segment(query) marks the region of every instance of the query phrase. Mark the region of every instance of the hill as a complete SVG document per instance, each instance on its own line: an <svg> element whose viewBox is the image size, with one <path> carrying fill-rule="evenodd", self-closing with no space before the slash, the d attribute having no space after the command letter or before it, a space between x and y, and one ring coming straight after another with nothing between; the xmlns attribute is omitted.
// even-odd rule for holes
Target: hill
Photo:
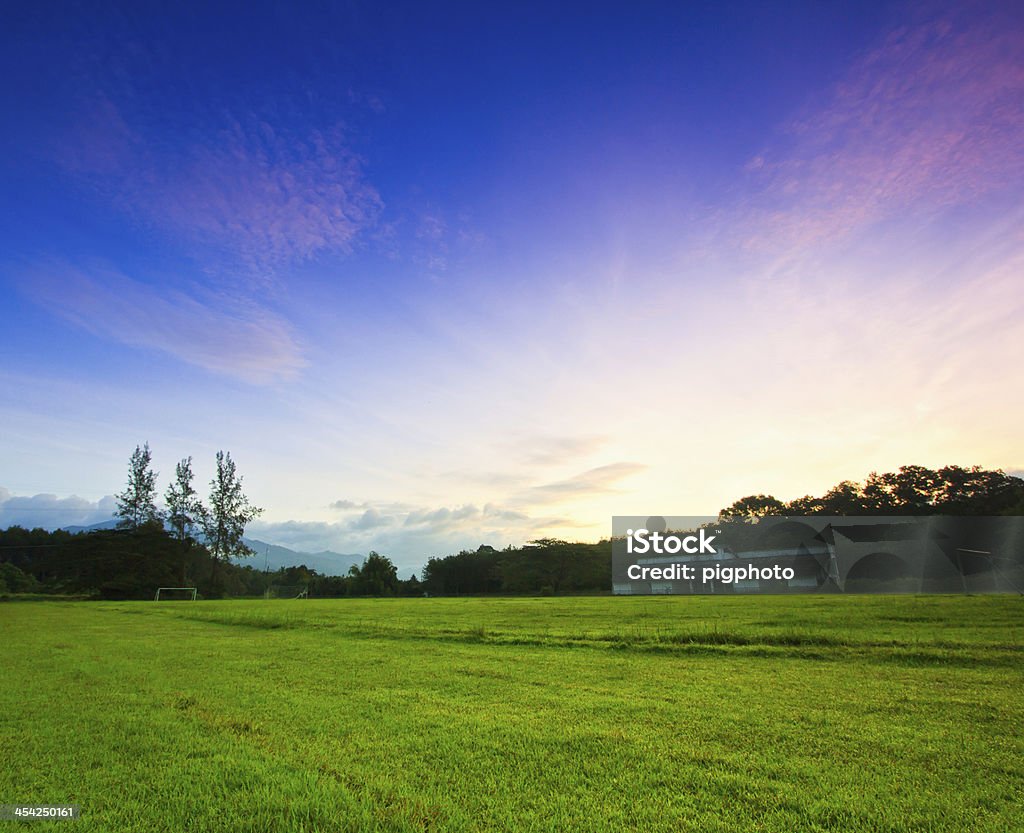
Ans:
<svg viewBox="0 0 1024 833"><path fill-rule="evenodd" d="M243 559L234 559L235 563L247 564L259 570L266 566L271 570L287 567L304 565L322 575L342 576L347 574L350 566L362 564L365 556L360 554L345 554L327 550L314 553L294 550L257 539L245 537L244 542L255 551L254 557Z"/></svg>

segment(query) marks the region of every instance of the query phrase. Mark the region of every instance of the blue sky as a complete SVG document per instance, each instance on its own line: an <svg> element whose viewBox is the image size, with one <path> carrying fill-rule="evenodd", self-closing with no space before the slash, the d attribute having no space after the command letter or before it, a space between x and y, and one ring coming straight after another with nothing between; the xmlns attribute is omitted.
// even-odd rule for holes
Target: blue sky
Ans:
<svg viewBox="0 0 1024 833"><path fill-rule="evenodd" d="M608 533L611 514L708 514L752 491L790 498L906 463L1024 468L1019 432L1024 262L1024 16L1010 4L652 4L626 12L618 5L353 4L308 11L273 5L189 5L173 11L142 5L4 11L0 216L0 276L5 304L0 405L0 522L55 525L107 518L136 443L150 441L163 488L178 459L192 454L199 481L209 481L216 449L231 450L253 499L267 510L252 532L288 547L388 553L406 569L465 546L515 544L544 534L592 541Z"/></svg>

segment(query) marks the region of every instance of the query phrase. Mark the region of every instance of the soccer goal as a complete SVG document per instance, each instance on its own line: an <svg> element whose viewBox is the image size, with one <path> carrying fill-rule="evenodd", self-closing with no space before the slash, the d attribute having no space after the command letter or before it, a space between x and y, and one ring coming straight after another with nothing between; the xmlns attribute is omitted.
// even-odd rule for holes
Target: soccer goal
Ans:
<svg viewBox="0 0 1024 833"><path fill-rule="evenodd" d="M193 587L161 587L157 589L154 600L156 601L167 600L188 600L195 601L197 596L197 588Z"/></svg>

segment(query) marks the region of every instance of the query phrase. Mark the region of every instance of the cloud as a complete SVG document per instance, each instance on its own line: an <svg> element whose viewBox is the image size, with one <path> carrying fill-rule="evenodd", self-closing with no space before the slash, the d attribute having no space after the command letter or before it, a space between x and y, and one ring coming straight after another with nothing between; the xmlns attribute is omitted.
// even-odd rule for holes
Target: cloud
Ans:
<svg viewBox="0 0 1024 833"><path fill-rule="evenodd" d="M477 507L468 504L454 509L444 507L433 510L422 510L411 512L406 516L405 526L421 526L428 525L436 529L458 525L465 520L481 518L481 512Z"/></svg>
<svg viewBox="0 0 1024 833"><path fill-rule="evenodd" d="M436 283L443 282L442 277L450 268L464 265L466 256L479 250L487 241L486 235L481 232L470 212L462 211L453 213L431 204L413 210L407 220L411 235L408 244L412 262L419 267Z"/></svg>
<svg viewBox="0 0 1024 833"><path fill-rule="evenodd" d="M85 269L51 263L33 271L31 297L91 332L134 346L160 350L208 370L258 384L295 376L306 363L288 325L259 299L279 285L281 269L326 254L350 254L361 233L375 225L382 206L378 194L363 176L361 159L349 149L344 129L295 113L286 127L252 112L203 118L197 111L188 129L170 129L153 105L126 89L117 100L101 91L89 95L56 154L66 171L89 188L94 198L114 205L141 226L159 231L178 244L182 253L199 266L200 274L177 276L158 285L119 273L115 268ZM205 298L181 290L192 281L205 287Z"/></svg>
<svg viewBox="0 0 1024 833"><path fill-rule="evenodd" d="M404 573L419 571L430 557L441 557L485 544L501 547L553 534L565 537L565 530L582 526L565 517L546 515L533 516L525 512L490 503L481 508L471 504L449 507L406 507L396 512L395 504L383 503L367 510L351 520L330 523L318 521L255 522L247 529L250 536L301 551L319 551L327 549L345 553L367 553L374 550L390 557Z"/></svg>
<svg viewBox="0 0 1024 833"><path fill-rule="evenodd" d="M359 232L373 224L382 206L378 194L363 180L360 159L346 147L341 127L296 134L251 115L243 120L235 120L208 142L188 150L182 171L151 194L141 194L139 200L154 218L208 243L231 246L245 261L258 268L306 260L322 252L349 253Z"/></svg>
<svg viewBox="0 0 1024 833"><path fill-rule="evenodd" d="M531 505L555 502L600 494L606 494L615 492L614 484L647 468L644 464L628 462L620 462L594 468L576 475L567 479L533 487L515 497L512 502L518 505Z"/></svg>
<svg viewBox="0 0 1024 833"><path fill-rule="evenodd" d="M485 518L511 522L529 522L531 519L525 513L515 510L501 508L491 503L487 503L483 508L482 513Z"/></svg>
<svg viewBox="0 0 1024 833"><path fill-rule="evenodd" d="M1010 187L1024 175L1024 34L1018 26L1002 27L995 18L962 24L948 17L899 28L859 59L817 108L791 123L782 141L756 155L746 167L752 192L750 212L740 230L747 248L757 250L809 246L836 241L910 209L918 217Z"/></svg>
<svg viewBox="0 0 1024 833"><path fill-rule="evenodd" d="M363 503L359 503L354 501L341 499L343 500L337 500L329 504L329 508L341 511L363 509L367 508L367 504Z"/></svg>
<svg viewBox="0 0 1024 833"><path fill-rule="evenodd" d="M839 471L872 453L878 465L899 465L906 448L923 448L940 459L973 435L993 444L1012 441L1011 414L1020 411L1020 388L978 368L999 367L998 357L1018 355L1024 342L1020 277L1024 253L1019 192L1024 179L1024 34L1019 25L1000 27L992 17L958 21L949 15L892 30L851 65L842 78L749 161L737 198L709 220L703 244L679 254L681 277L701 271L721 278L710 291L692 293L688 323L713 322L703 332L687 334L699 353L680 341L680 351L719 396L713 424L690 429L721 438L731 422L728 457L751 470L783 446ZM825 421L793 405L811 389L833 416ZM721 461L704 457L700 478L709 484L720 475ZM667 341L674 336L662 317L644 331L660 325ZM750 425L749 402L758 403L758 424ZM678 285L671 285L664 297L677 302ZM973 402L988 402L993 406L979 411ZM742 381L734 392L726 380Z"/></svg>
<svg viewBox="0 0 1024 833"><path fill-rule="evenodd" d="M482 508L469 504L453 507L408 507L399 514L390 514L393 504L384 503L378 508L371 507L350 522L298 521L256 521L248 526L246 533L250 537L303 552L332 551L351 554L375 550L389 556L400 567L403 575L420 570L430 557L441 557L485 544L501 547L552 534L565 535L565 530L581 526L570 519L556 516L532 516L522 511L488 504ZM77 496L61 497L51 494L19 496L0 486L0 528L16 525L54 529L66 526L87 526L111 520L116 510L116 500L112 495L93 502Z"/></svg>
<svg viewBox="0 0 1024 833"><path fill-rule="evenodd" d="M94 334L132 346L158 350L206 370L258 384L294 376L306 363L286 323L252 301L238 300L232 309L202 301L170 287L146 284L109 268L80 269L62 262L33 268L25 281L26 292L46 308Z"/></svg>
<svg viewBox="0 0 1024 833"><path fill-rule="evenodd" d="M445 236L447 232L447 225L441 216L436 213L425 213L420 216L416 233L417 238L435 241L441 241Z"/></svg>
<svg viewBox="0 0 1024 833"><path fill-rule="evenodd" d="M382 206L379 195L363 176L361 159L348 147L344 130L338 125L322 127L298 118L287 128L255 113L227 114L219 122L196 125L188 134L192 139L183 143L165 141L159 119L147 114L128 97L120 105L102 92L96 93L57 154L66 170L90 184L96 192L148 224L183 240L191 253L221 262L225 250L241 265L265 278L280 265L304 261L323 253L350 253L360 233L375 224Z"/></svg>
<svg viewBox="0 0 1024 833"><path fill-rule="evenodd" d="M534 465L557 465L565 463L573 459L591 454L607 443L607 437L592 435L590 436L554 436L529 438L518 445L524 455L525 462Z"/></svg>
<svg viewBox="0 0 1024 833"><path fill-rule="evenodd" d="M348 529L355 531L365 531L390 526L394 524L394 518L390 516L381 514L376 508L369 508L358 518L348 524Z"/></svg>
<svg viewBox="0 0 1024 833"><path fill-rule="evenodd" d="M97 501L90 501L77 495L61 498L53 494L37 494L33 496L16 496L5 488L0 487L0 529L18 525L28 528L40 527L51 530L67 526L87 526L112 520L116 508L116 499L112 496L106 496Z"/></svg>

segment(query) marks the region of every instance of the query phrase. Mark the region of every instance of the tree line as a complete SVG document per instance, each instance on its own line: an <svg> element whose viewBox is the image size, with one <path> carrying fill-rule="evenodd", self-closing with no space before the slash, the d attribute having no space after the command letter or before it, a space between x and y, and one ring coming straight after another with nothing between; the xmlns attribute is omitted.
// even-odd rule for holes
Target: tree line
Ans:
<svg viewBox="0 0 1024 833"><path fill-rule="evenodd" d="M372 550L361 565L352 565L345 576L322 575L302 567L288 569L300 576L305 571L305 577L300 577L299 584L304 584L310 597L327 598L373 596L424 596L424 587L414 573L409 579L398 579L397 569L390 559Z"/></svg>
<svg viewBox="0 0 1024 833"><path fill-rule="evenodd" d="M863 483L848 480L840 482L818 498L809 495L787 502L781 501L770 495L758 494L742 498L720 511L719 520L747 521L766 516L814 515L961 515L990 516L1024 514L1024 479L996 470L986 470L979 467L946 466L935 470L909 464L889 473L872 472Z"/></svg>
<svg viewBox="0 0 1024 833"><path fill-rule="evenodd" d="M372 551L361 565L353 565L346 576L326 576L301 564L267 571L229 561L216 564L206 546L193 540L185 552L183 565L181 544L172 533L153 524L143 524L133 529L108 529L76 533L13 526L0 532L0 596L11 594L43 594L116 600L153 598L156 587L195 586L202 598L239 597L290 597L303 592L310 597L423 595L423 587L415 576L401 581L391 560ZM182 585L180 570L187 572L187 582Z"/></svg>
<svg viewBox="0 0 1024 833"><path fill-rule="evenodd" d="M137 447L130 460L128 485L118 496L117 527L80 534L15 527L0 532L0 593L62 593L114 599L151 598L157 586L196 586L204 597L264 595L278 587L297 588L312 597L608 593L611 586L611 542L583 543L547 538L500 550L487 546L429 559L419 578L400 580L391 559L374 552L343 576L325 576L301 565L268 572L236 564L231 559L253 554L242 538L246 524L261 512L244 497L242 481L229 454L219 451L208 506L200 501L192 484L191 457L180 461L165 495L167 510L156 508L156 475L152 470L149 446ZM871 475L862 483L844 480L819 497L805 496L786 503L766 494L749 495L720 510L719 523L749 524L766 515L911 515L918 514L987 515L1024 514L1024 480L997 470L948 466L936 470L906 465L895 472Z"/></svg>
<svg viewBox="0 0 1024 833"><path fill-rule="evenodd" d="M833 515L991 515L1024 514L1024 480L997 470L948 466L935 470L919 466L902 466L897 472L871 473L863 483L844 480L819 497L809 495L787 502L765 494L749 495L720 510L717 523L748 524L766 516ZM423 572L423 590L433 595L605 593L611 589L611 540L593 544L571 543L555 539L542 539L521 547L512 547L499 551L487 546L441 558L430 558Z"/></svg>
<svg viewBox="0 0 1024 833"><path fill-rule="evenodd" d="M519 595L547 595L597 593L611 592L611 541L605 540L595 543L568 542L560 539L547 538L532 541L522 547L509 547L499 550L487 545L444 557L429 559L422 573L423 590L430 595L479 595L496 594Z"/></svg>

